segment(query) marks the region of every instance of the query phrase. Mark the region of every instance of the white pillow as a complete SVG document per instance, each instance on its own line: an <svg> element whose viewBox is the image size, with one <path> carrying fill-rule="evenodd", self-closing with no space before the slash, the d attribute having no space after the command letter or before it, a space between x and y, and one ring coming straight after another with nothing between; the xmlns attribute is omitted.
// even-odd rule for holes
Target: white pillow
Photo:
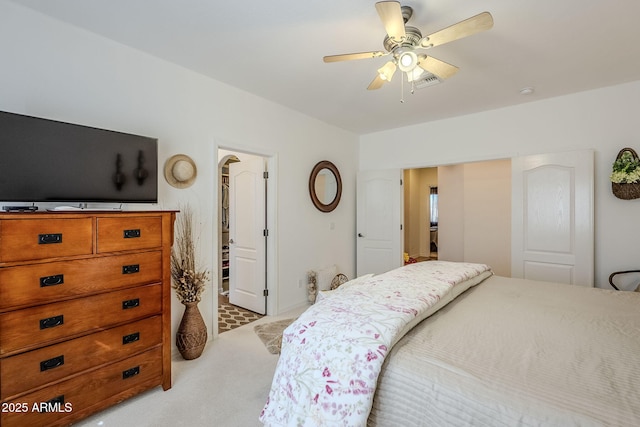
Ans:
<svg viewBox="0 0 640 427"><path fill-rule="evenodd" d="M327 298L332 295L334 291L330 290L326 291L322 291L318 292L315 299L315 303L317 303Z"/></svg>
<svg viewBox="0 0 640 427"><path fill-rule="evenodd" d="M316 281L317 291L323 291L330 290L332 280L336 276L337 272L337 268L336 264L331 266L316 270Z"/></svg>
<svg viewBox="0 0 640 427"><path fill-rule="evenodd" d="M366 274L348 281L343 284L338 288L336 289L345 289L349 287L365 281L374 276L374 274L370 273L371 274Z"/></svg>

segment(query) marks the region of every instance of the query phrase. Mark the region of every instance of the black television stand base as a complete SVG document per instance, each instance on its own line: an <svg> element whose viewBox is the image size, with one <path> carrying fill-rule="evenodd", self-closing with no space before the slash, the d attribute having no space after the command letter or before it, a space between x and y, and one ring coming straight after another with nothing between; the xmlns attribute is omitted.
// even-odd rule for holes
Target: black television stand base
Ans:
<svg viewBox="0 0 640 427"><path fill-rule="evenodd" d="M34 212L38 210L38 206L3 206L2 209L7 212Z"/></svg>

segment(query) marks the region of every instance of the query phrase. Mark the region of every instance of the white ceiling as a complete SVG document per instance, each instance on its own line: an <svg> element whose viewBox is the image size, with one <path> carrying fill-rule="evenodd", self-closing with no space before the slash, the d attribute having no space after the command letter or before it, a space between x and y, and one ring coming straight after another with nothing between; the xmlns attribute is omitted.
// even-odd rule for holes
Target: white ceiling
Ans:
<svg viewBox="0 0 640 427"><path fill-rule="evenodd" d="M14 2L170 61L339 127L361 134L507 106L640 79L640 0L488 0L484 1L456 0L407 0L400 3L414 7L414 15L408 24L419 28L426 35L484 11L493 14L494 26L491 30L433 48L427 54L460 67L460 71L442 84L417 90L410 96L408 83L404 85L403 104L399 75L378 91L365 90L388 57L326 64L321 60L324 55L381 50L385 31L375 9L375 0L272 0L268 1L172 0L14 0ZM535 88L533 95L523 96L518 92L527 85Z"/></svg>

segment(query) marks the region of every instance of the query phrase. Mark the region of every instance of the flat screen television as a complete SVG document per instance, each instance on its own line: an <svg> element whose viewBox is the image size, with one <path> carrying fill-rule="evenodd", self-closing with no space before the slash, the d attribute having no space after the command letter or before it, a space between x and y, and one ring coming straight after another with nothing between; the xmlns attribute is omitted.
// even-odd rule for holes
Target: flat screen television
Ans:
<svg viewBox="0 0 640 427"><path fill-rule="evenodd" d="M6 112L0 112L0 202L15 202L88 203L92 202L115 203L157 203L158 184L157 139L153 138Z"/></svg>

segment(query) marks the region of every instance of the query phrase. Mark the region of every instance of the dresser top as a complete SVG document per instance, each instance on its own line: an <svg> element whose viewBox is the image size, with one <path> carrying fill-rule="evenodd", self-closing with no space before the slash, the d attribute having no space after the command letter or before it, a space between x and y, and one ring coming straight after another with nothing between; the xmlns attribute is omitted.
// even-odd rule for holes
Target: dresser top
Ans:
<svg viewBox="0 0 640 427"><path fill-rule="evenodd" d="M31 218L46 219L63 217L74 217L78 218L83 217L108 216L136 216L155 215L167 213L176 213L180 210L111 210L97 209L93 210L89 208L88 209L74 210L50 211L46 210L31 212L0 212L0 219L17 219L15 218L26 219Z"/></svg>

